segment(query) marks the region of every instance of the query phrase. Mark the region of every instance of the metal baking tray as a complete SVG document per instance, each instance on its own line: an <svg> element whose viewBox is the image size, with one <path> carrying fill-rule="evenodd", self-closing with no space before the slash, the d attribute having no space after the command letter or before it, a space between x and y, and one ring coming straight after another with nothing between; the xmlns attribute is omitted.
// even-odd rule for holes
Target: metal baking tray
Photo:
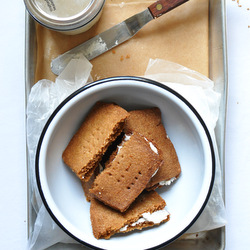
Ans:
<svg viewBox="0 0 250 250"><path fill-rule="evenodd" d="M219 119L215 131L223 177L222 184L223 197L225 198L225 136L225 131L227 107L227 91L228 87L227 70L226 35L226 0L209 0L209 78L213 80L215 84L215 88L221 95L221 101ZM170 245L162 248L168 250L181 250L183 249L188 250L223 249L225 248L225 227L196 234L185 234ZM32 18L26 12L26 36L25 71L26 100L28 100L28 96L31 88L34 83L35 68L36 62L36 35L35 24ZM36 215L30 203L29 191L29 182L28 185L28 238L33 230ZM59 243L53 246L48 249L89 249L77 243L75 244L66 245Z"/></svg>

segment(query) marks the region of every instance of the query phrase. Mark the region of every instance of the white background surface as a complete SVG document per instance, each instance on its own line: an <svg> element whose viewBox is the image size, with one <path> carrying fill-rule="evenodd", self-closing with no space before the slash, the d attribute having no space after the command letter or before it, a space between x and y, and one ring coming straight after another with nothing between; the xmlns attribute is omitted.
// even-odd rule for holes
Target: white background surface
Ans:
<svg viewBox="0 0 250 250"><path fill-rule="evenodd" d="M1 169L0 176L0 249L26 249L27 241L26 173L25 116L25 89L24 74L25 22L25 8L22 0L13 0L3 2L0 9L1 27L0 42L0 164ZM226 250L249 249L250 198L250 184L249 180L250 172L250 9L250 0L238 1L243 7L239 7L237 1L227 0L227 35L229 84L226 141L226 206L228 223L226 227Z"/></svg>

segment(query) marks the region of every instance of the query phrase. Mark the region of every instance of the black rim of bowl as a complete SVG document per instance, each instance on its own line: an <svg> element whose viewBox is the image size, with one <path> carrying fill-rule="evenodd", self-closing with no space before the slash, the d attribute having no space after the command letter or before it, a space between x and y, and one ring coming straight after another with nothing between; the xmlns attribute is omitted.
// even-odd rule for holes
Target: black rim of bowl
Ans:
<svg viewBox="0 0 250 250"><path fill-rule="evenodd" d="M80 239L74 235L62 225L53 212L50 208L43 193L42 186L40 181L39 168L39 160L40 152L43 140L46 132L51 122L56 115L63 106L80 93L84 91L97 85L103 84L114 81L119 81L128 80L146 83L160 87L174 95L187 105L195 115L199 121L203 128L206 134L209 144L211 153L212 167L212 174L209 189L205 200L199 211L187 227L185 228L174 237L159 245L153 247L148 249L157 249L161 247L165 246L171 243L177 239L189 229L199 217L204 209L208 201L211 194L214 182L215 174L215 157L213 143L208 129L205 123L199 114L196 110L185 98L175 91L169 87L158 82L150 79L140 77L128 76L122 76L118 77L113 77L100 80L91 83L78 89L64 100L55 110L51 115L45 125L42 131L37 147L35 163L35 171L37 184L40 195L45 206L48 212L52 218L61 229L74 239L80 243L93 249L103 249L92 245Z"/></svg>

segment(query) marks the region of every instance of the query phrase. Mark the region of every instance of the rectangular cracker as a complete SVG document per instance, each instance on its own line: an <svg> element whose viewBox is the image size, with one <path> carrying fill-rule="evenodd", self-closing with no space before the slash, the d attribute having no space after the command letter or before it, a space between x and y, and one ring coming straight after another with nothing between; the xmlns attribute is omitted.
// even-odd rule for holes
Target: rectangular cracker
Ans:
<svg viewBox="0 0 250 250"><path fill-rule="evenodd" d="M125 135L125 139L120 146L117 154L112 159L101 174L97 176L93 184L93 187L90 191L96 198L111 207L122 212L124 212L145 188L152 176L158 169L162 163L162 161L158 153L154 152L151 147L149 142L141 135L135 132L129 136Z"/></svg>
<svg viewBox="0 0 250 250"><path fill-rule="evenodd" d="M94 106L89 113L79 129L73 137L64 151L62 157L64 161L80 179L84 181L88 181L93 173L96 167L101 160L103 155L109 146L116 138L121 132L123 128L125 120L128 116L128 112L116 104L111 103L97 102Z"/></svg>
<svg viewBox="0 0 250 250"><path fill-rule="evenodd" d="M96 199L92 199L90 209L90 214L93 232L94 236L98 239L102 238L109 239L113 235L117 233L125 233L137 229L141 230L141 229L158 225L169 220L171 215L165 209L166 203L157 192L153 191L148 192L144 191L135 201L126 212L122 213L111 208L105 205L101 202ZM160 220L156 221L150 219L150 214L157 212L162 214Z"/></svg>
<svg viewBox="0 0 250 250"><path fill-rule="evenodd" d="M181 172L181 168L179 162L178 157L173 144L168 136L164 127L161 120L161 113L160 109L155 107L156 108L152 108L141 110L137 110L129 111L130 115L126 121L124 129L125 133L133 132L137 132L143 135L157 145L158 149L160 150L163 163L156 174L150 181L147 186L148 189L153 189L164 184L170 184L173 180L179 176Z"/></svg>

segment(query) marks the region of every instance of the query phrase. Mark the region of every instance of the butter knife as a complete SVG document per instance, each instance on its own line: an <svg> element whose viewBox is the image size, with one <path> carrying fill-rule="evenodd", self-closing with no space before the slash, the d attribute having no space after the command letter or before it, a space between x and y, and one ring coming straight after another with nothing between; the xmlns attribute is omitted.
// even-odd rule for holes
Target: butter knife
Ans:
<svg viewBox="0 0 250 250"><path fill-rule="evenodd" d="M157 18L175 8L188 1L189 0L158 0L152 4L145 10L139 13L134 15L120 23L105 31L81 44L52 60L51 65L51 69L54 74L59 75L64 69L71 59L78 58L82 55L86 57L89 61L98 56L104 53L126 41L135 35L142 27L155 18Z"/></svg>

